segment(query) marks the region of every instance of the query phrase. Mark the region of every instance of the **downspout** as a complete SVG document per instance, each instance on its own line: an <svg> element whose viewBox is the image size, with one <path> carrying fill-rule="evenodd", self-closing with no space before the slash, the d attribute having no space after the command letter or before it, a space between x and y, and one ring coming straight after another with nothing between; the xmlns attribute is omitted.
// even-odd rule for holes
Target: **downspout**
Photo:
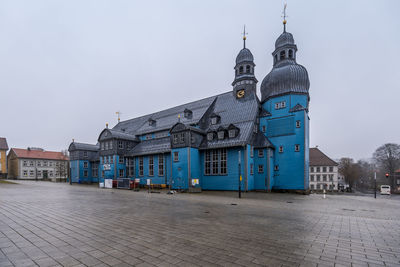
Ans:
<svg viewBox="0 0 400 267"><path fill-rule="evenodd" d="M188 143L189 143L188 148L188 189L190 188L191 174L191 133L189 130L189 134Z"/></svg>
<svg viewBox="0 0 400 267"><path fill-rule="evenodd" d="M247 145L243 145L244 159L244 166L245 182L245 190L247 193L248 189L248 174L247 172L248 168L247 164L248 166L248 160L247 149Z"/></svg>
<svg viewBox="0 0 400 267"><path fill-rule="evenodd" d="M270 173L270 148L267 147L267 175L266 179L267 177L266 186L267 192L270 191L270 178L271 180Z"/></svg>

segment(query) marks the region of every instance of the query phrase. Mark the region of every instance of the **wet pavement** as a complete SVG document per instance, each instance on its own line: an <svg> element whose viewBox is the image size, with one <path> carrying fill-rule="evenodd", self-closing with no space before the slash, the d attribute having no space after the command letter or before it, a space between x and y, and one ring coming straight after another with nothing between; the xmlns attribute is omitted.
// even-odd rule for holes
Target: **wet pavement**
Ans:
<svg viewBox="0 0 400 267"><path fill-rule="evenodd" d="M200 194L183 194L167 195L164 191L158 194L111 189L100 189L94 186L60 184L47 182L22 182L18 184L0 184L0 266L199 266L400 266L400 196L378 196L376 200L370 195L361 196L347 195L328 195L326 199L319 195L310 195L250 193L244 194L242 199L238 199L235 192L204 192Z"/></svg>

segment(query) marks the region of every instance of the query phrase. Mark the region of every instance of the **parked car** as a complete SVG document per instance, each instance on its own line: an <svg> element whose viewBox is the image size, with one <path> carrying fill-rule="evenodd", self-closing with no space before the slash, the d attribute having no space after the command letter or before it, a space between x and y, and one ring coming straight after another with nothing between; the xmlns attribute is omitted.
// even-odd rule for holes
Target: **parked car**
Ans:
<svg viewBox="0 0 400 267"><path fill-rule="evenodd" d="M381 185L380 192L381 195L385 195L383 194L390 195L391 193L390 186L388 185Z"/></svg>

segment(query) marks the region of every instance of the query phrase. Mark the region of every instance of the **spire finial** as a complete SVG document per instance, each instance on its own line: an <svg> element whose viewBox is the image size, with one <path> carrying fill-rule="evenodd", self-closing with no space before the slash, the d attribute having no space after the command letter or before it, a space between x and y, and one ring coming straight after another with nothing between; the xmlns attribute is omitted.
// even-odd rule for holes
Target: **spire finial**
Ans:
<svg viewBox="0 0 400 267"><path fill-rule="evenodd" d="M284 18L283 22L284 28L284 32L286 32L286 23L287 23L286 19L288 16L286 14L286 10L287 4L285 0L284 6L283 13L282 11L283 16L282 17Z"/></svg>
<svg viewBox="0 0 400 267"><path fill-rule="evenodd" d="M245 25L244 24L244 29L242 35L243 33L243 41L244 43L243 44L245 49L247 47L245 45L247 44L245 43L247 38L246 39L246 35L248 35L247 31L246 33Z"/></svg>

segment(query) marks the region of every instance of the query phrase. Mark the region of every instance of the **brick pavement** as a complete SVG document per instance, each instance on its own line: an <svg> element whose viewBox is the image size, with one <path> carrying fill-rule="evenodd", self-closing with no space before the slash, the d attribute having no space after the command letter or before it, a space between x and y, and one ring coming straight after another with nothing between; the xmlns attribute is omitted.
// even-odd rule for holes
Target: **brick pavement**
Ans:
<svg viewBox="0 0 400 267"><path fill-rule="evenodd" d="M171 195L129 191L100 189L90 186L59 184L40 182L21 182L21 184L0 184L0 266L236 266L400 266L400 196L380 197L375 201L371 196L333 195L323 200L321 195L305 195L251 193L245 194L243 199L238 200L233 192L204 192L200 194L181 194Z"/></svg>

